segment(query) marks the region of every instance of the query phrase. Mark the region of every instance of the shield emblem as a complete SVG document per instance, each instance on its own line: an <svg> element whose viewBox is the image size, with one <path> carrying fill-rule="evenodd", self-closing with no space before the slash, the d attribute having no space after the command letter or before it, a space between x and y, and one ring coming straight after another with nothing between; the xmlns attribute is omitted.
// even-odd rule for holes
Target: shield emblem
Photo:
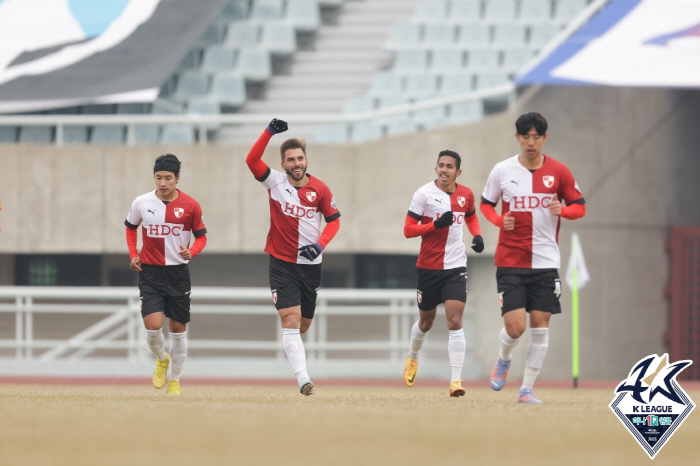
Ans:
<svg viewBox="0 0 700 466"><path fill-rule="evenodd" d="M464 207L466 202L466 201L465 197L459 196L457 198L457 202L460 207Z"/></svg>
<svg viewBox="0 0 700 466"><path fill-rule="evenodd" d="M306 196L309 202L314 202L316 198L316 192L311 192L311 191L306 193Z"/></svg>
<svg viewBox="0 0 700 466"><path fill-rule="evenodd" d="M543 183L545 187L550 188L554 185L555 177L550 175L547 175L543 176Z"/></svg>
<svg viewBox="0 0 700 466"><path fill-rule="evenodd" d="M272 290L272 295L273 301L276 305L277 301L277 294L276 290Z"/></svg>
<svg viewBox="0 0 700 466"><path fill-rule="evenodd" d="M419 304L422 303L422 293L419 291L417 291L417 300Z"/></svg>
<svg viewBox="0 0 700 466"><path fill-rule="evenodd" d="M184 214L184 208L174 208L174 213L177 218L181 218Z"/></svg>
<svg viewBox="0 0 700 466"><path fill-rule="evenodd" d="M498 295L499 304L502 309L503 307L503 292L499 292Z"/></svg>

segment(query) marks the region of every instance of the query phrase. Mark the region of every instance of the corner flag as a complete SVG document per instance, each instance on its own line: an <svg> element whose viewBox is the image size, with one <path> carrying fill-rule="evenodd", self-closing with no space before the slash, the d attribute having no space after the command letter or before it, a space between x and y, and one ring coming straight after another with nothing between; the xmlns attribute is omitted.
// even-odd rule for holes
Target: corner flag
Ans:
<svg viewBox="0 0 700 466"><path fill-rule="evenodd" d="M572 372L574 388L577 388L579 372L579 300L578 291L586 286L590 280L579 238L577 233L572 233L571 248L570 256L566 274L566 283L572 291Z"/></svg>

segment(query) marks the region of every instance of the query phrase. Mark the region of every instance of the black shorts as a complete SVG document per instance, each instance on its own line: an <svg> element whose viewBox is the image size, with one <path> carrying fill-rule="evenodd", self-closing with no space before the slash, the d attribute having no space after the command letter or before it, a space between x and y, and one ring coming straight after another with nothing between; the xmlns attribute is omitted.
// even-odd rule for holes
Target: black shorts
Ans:
<svg viewBox="0 0 700 466"><path fill-rule="evenodd" d="M558 274L557 269L534 269L498 267L496 276L499 301L501 305L502 315L516 309L525 308L527 312L534 310L548 312L555 314L561 313L559 298L561 294L561 281Z"/></svg>
<svg viewBox="0 0 700 466"><path fill-rule="evenodd" d="M277 310L301 305L301 314L303 318L313 319L317 300L317 293L320 287L321 277L321 264L298 264L285 261L270 256L269 271L269 278L271 291L274 304Z"/></svg>
<svg viewBox="0 0 700 466"><path fill-rule="evenodd" d="M141 264L142 270L139 274L139 285L142 317L157 312L163 311L165 316L180 323L188 323L190 319L190 295L191 285L188 264L184 264L168 266L157 266Z"/></svg>
<svg viewBox="0 0 700 466"><path fill-rule="evenodd" d="M419 309L425 311L429 311L435 308L439 304L443 303L447 300L456 300L466 303L467 295L467 278L466 267L461 267L445 270L437 270L417 268L418 279L417 282L417 301Z"/></svg>

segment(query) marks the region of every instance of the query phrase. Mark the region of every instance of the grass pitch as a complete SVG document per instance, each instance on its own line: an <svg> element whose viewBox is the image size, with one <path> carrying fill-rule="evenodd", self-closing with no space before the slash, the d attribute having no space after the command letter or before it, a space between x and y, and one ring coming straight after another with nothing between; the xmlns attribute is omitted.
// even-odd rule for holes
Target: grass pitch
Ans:
<svg viewBox="0 0 700 466"><path fill-rule="evenodd" d="M418 465L467 464L509 466L650 464L651 460L607 407L613 396L612 390L536 389L536 394L546 405L518 405L516 387L494 392L487 388L468 388L464 398L449 398L448 387L317 387L315 396L303 398L293 386L189 386L183 378L183 397L173 398L149 386L82 386L0 385L0 465L142 465L166 464L219 465ZM657 465L696 465L700 454L700 414L694 411L652 462ZM700 391L687 391L692 400L700 403Z"/></svg>

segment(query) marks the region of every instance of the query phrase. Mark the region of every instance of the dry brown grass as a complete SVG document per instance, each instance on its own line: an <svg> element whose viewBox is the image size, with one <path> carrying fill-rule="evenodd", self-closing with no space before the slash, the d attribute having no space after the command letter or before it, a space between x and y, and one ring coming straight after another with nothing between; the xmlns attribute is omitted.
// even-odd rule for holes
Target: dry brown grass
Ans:
<svg viewBox="0 0 700 466"><path fill-rule="evenodd" d="M447 388L318 387L316 396L304 398L291 387L189 386L183 381L184 397L172 399L148 386L35 386L0 385L0 465L153 465L157 464L324 465L422 465L463 464L512 466L648 464L652 462L607 407L613 395L611 390L536 389L536 394L547 403L542 406L516 404L517 390L509 387L498 393L482 388L467 388L467 397L454 399L447 396ZM654 465L696 465L700 454L700 415L693 412L653 461ZM700 402L700 391L687 391L692 399Z"/></svg>

